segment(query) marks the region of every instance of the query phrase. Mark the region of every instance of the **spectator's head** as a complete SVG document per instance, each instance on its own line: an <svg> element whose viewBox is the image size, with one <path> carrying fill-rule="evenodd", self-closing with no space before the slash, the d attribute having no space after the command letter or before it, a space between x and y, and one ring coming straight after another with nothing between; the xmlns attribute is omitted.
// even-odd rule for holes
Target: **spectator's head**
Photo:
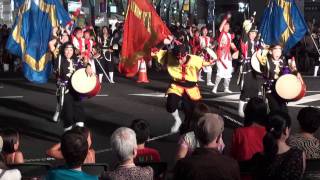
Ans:
<svg viewBox="0 0 320 180"><path fill-rule="evenodd" d="M253 97L255 98L251 98L247 104L245 109L244 112L245 116L244 123L245 126L249 126L253 124L254 122L264 125L267 119L267 107L265 102L261 98Z"/></svg>
<svg viewBox="0 0 320 180"><path fill-rule="evenodd" d="M2 152L5 154L9 154L13 153L18 150L19 146L19 134L16 130L12 129L4 129L1 134L3 141L3 145Z"/></svg>
<svg viewBox="0 0 320 180"><path fill-rule="evenodd" d="M0 155L0 169L4 170L7 169L7 166L6 166L4 157L1 153ZM0 137L0 153L2 151L3 145L3 140L1 136Z"/></svg>
<svg viewBox="0 0 320 180"><path fill-rule="evenodd" d="M302 108L299 112L297 118L299 122L301 130L305 132L312 133L312 134L316 132L319 128L320 124L320 110L316 108L312 107L304 107L306 108Z"/></svg>
<svg viewBox="0 0 320 180"><path fill-rule="evenodd" d="M220 141L222 137L222 133L224 129L224 121L223 119L220 115L211 113L206 113L199 119L195 129L195 135L196 137L199 141L201 146L206 147L211 147L215 148L218 146Z"/></svg>
<svg viewBox="0 0 320 180"><path fill-rule="evenodd" d="M138 145L144 144L149 138L150 136L150 127L149 123L142 119L135 119L131 124L130 128L135 131L137 142Z"/></svg>
<svg viewBox="0 0 320 180"><path fill-rule="evenodd" d="M89 129L90 128L84 127L76 126L70 130L76 133L82 134L87 140L88 144L88 148L90 148L92 144L92 138L91 133Z"/></svg>
<svg viewBox="0 0 320 180"><path fill-rule="evenodd" d="M88 151L88 144L87 140L85 136L77 132L72 131L69 131L65 132L61 139L61 151L64 158L68 167L72 169L80 167L83 163L87 155Z"/></svg>
<svg viewBox="0 0 320 180"><path fill-rule="evenodd" d="M289 115L287 113L280 111L270 112L266 126L266 127L267 132L263 139L264 151L264 152L268 158L273 159L277 153L278 151L278 147L277 142L280 141L284 142L288 139L290 132L291 123L291 119Z"/></svg>
<svg viewBox="0 0 320 180"><path fill-rule="evenodd" d="M137 153L137 142L135 133L132 129L124 127L121 127L116 130L113 133L111 137L111 147L116 154L119 160L119 161L123 162L129 160L133 160Z"/></svg>
<svg viewBox="0 0 320 180"><path fill-rule="evenodd" d="M211 111L211 110L209 106L203 103L197 103L195 106L195 107L192 114L191 123L191 130L195 130L194 129L200 117L202 117L204 114L212 112Z"/></svg>

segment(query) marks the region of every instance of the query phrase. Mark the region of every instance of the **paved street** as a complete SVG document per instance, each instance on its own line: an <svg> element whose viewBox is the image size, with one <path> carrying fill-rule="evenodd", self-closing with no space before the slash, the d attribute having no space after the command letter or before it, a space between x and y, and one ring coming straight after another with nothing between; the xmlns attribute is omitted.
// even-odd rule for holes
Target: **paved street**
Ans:
<svg viewBox="0 0 320 180"><path fill-rule="evenodd" d="M146 119L151 125L152 133L152 137L163 135L168 133L173 121L172 117L166 111L164 107L166 101L164 92L168 86L169 76L163 72L152 72L148 75L152 83L146 84L137 84L134 80L121 77L116 77L116 84L108 84L104 83L100 94L92 99L85 100L84 104L87 121L87 125L93 132L94 141L93 146L97 152L97 162L106 162L112 164L115 160L113 155L108 151L109 145L109 136L118 126L128 126L133 119L140 118ZM59 140L59 136L63 133L62 123L54 123L50 121L55 109L56 102L55 91L55 84L53 80L44 85L36 85L28 82L20 76L15 74L1 74L0 83L0 122L1 128L10 127L16 128L22 133L21 149L24 153L26 159L33 159L44 158L46 149ZM211 88L205 86L201 82L201 88L204 102L213 107L217 107L221 108L225 115L231 118L226 118L226 128L224 136L227 146L227 151L231 135L233 129L242 123L242 119L237 116L237 104L239 96L239 90L235 83L237 79L233 78L231 85L232 94L219 93L215 95L211 93ZM304 98L296 102L289 103L289 110L293 120L293 132L297 132L297 125L296 116L300 108L307 106L320 106L320 78L309 77L305 77L308 92ZM163 138L150 142L150 146L158 148L163 160L168 162L172 165L178 135L173 135L168 137Z"/></svg>

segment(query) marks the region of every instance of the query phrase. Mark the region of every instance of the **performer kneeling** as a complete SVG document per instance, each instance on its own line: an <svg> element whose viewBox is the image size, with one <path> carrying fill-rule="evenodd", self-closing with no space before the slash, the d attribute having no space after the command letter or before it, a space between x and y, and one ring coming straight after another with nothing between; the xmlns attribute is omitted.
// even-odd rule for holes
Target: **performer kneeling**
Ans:
<svg viewBox="0 0 320 180"><path fill-rule="evenodd" d="M85 64L79 60L74 59L74 45L70 42L64 43L63 54L61 64L61 70L59 78L59 88L64 87L63 90L59 96L64 96L64 101L62 105L62 115L61 119L64 121L64 129L67 130L71 129L75 125L83 127L84 126L85 116L83 107L81 102L81 98L79 94L72 88L71 83L71 77L76 70L80 68L86 67L86 72L90 77L92 74L92 70L90 64Z"/></svg>
<svg viewBox="0 0 320 180"><path fill-rule="evenodd" d="M185 114L185 122L189 122L192 114L195 103L201 99L201 95L197 83L198 79L197 77L198 73L203 66L207 66L213 64L213 61L211 62L204 61L201 57L193 55L187 54L188 48L184 45L176 45L172 50L172 52L161 50L156 53L155 57L160 64L166 65L169 73L172 79L170 86L167 91L167 111L173 115L175 122L171 129L171 132L177 132L182 122L181 121L178 110L179 105L181 102L183 110Z"/></svg>

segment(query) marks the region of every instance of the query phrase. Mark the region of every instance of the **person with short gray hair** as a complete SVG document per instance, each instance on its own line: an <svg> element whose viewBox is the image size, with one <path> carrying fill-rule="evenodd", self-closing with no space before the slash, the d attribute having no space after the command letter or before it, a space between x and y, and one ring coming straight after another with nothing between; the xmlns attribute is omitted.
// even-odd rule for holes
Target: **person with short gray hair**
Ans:
<svg viewBox="0 0 320 180"><path fill-rule="evenodd" d="M198 140L200 144L200 148L196 148L190 157L179 160L176 165L174 169L174 179L195 180L200 179L205 180L209 180L213 178L213 176L215 180L240 180L240 175L239 166L237 162L233 159L227 156L221 154L224 145L222 138L222 134L224 130L224 120L220 115L212 113L206 113L199 119L196 125L195 130L195 135Z"/></svg>
<svg viewBox="0 0 320 180"><path fill-rule="evenodd" d="M101 179L116 180L128 179L151 180L153 179L153 172L152 168L148 166L146 167L139 167L135 165L134 160L137 154L137 145L136 136L135 132L131 129L126 127L121 127L114 131L111 137L111 146L112 150L116 153L119 163L115 170L106 172L103 174Z"/></svg>
<svg viewBox="0 0 320 180"><path fill-rule="evenodd" d="M132 159L137 148L136 134L135 133L132 129L124 127L121 127L114 131L111 137L111 146L112 150L116 153L117 156L120 161L126 161Z"/></svg>

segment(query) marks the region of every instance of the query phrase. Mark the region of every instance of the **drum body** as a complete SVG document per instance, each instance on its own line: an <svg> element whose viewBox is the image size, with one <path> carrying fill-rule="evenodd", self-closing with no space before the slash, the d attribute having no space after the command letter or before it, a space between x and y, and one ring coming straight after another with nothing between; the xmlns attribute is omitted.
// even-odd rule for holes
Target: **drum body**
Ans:
<svg viewBox="0 0 320 180"><path fill-rule="evenodd" d="M279 96L284 99L288 101L296 101L300 99L305 96L306 91L306 87L304 83L295 75L291 74L287 74L280 76L276 83L275 88L276 91Z"/></svg>
<svg viewBox="0 0 320 180"><path fill-rule="evenodd" d="M96 75L90 76L87 75L85 71L85 68L81 68L74 73L71 78L71 84L74 90L80 94L85 96L89 98L95 96L100 92L101 88L101 86L98 78Z"/></svg>

